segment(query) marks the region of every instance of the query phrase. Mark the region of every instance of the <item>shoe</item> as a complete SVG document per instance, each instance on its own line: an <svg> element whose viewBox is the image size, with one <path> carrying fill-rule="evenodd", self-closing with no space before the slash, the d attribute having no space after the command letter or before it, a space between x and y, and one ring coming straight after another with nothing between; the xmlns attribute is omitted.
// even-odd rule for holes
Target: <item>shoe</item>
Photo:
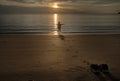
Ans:
<svg viewBox="0 0 120 81"><path fill-rule="evenodd" d="M99 66L96 64L91 64L90 66L91 72L96 73L94 74L99 74L100 72Z"/></svg>
<svg viewBox="0 0 120 81"><path fill-rule="evenodd" d="M103 73L109 73L109 69L107 64L101 64L100 66L99 64L100 71Z"/></svg>

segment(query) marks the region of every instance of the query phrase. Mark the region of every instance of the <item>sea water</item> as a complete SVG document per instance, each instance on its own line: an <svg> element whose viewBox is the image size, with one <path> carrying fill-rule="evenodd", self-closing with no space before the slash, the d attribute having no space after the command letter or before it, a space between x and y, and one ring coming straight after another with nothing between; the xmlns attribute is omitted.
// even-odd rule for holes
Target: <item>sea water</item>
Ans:
<svg viewBox="0 0 120 81"><path fill-rule="evenodd" d="M57 33L57 24L59 21L63 24L61 32L64 34L88 34L92 33L96 34L99 33L103 34L107 33L108 34L115 33L119 34L120 32L120 15L118 14L60 14L54 13L56 14L4 14L0 15L0 34L55 34L56 31Z"/></svg>

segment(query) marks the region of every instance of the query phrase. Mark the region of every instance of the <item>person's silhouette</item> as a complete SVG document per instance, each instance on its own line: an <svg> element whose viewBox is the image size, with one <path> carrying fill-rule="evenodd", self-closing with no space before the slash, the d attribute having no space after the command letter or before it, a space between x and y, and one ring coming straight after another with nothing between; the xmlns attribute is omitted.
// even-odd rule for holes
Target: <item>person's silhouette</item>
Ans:
<svg viewBox="0 0 120 81"><path fill-rule="evenodd" d="M57 25L58 31L61 32L61 26L64 25L60 23L60 20Z"/></svg>

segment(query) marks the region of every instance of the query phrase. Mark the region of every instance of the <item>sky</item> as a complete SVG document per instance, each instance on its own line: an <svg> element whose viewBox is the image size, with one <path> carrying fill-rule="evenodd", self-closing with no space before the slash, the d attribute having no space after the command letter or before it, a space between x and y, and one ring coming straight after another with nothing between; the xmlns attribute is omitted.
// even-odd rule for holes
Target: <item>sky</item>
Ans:
<svg viewBox="0 0 120 81"><path fill-rule="evenodd" d="M58 4L59 8L70 9L76 9L82 11L89 11L87 12L91 11L101 13L99 12L107 13L111 13L115 12L120 11L120 0L0 0L0 5L5 5L14 6L29 7L51 7L56 3Z"/></svg>

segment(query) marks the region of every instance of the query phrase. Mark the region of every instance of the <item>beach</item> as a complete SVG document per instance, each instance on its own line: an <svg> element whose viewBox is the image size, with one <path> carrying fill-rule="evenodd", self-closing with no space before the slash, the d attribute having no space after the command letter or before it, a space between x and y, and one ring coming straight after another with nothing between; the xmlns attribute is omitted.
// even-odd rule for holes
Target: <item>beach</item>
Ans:
<svg viewBox="0 0 120 81"><path fill-rule="evenodd" d="M120 55L120 35L118 34L112 34L106 35L108 34L104 35L0 35L0 77L1 75L0 81L26 81L30 80L39 81L110 81L108 80L113 81L113 77L116 81L120 81L120 61L119 63ZM108 64L111 77L105 75L101 73L101 77L97 76L90 71L90 64Z"/></svg>

